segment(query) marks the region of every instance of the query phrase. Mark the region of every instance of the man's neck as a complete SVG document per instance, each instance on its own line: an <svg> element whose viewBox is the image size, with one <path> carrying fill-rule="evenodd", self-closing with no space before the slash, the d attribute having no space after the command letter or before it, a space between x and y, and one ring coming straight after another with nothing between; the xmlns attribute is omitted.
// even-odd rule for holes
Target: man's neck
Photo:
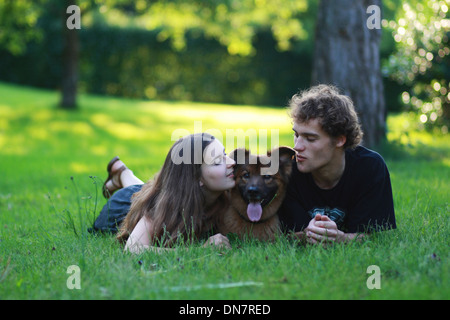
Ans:
<svg viewBox="0 0 450 320"><path fill-rule="evenodd" d="M311 173L314 181L319 188L324 189L332 189L337 185L341 178L344 172L345 168L345 152L343 149L337 153L335 157L329 163L329 164L312 172Z"/></svg>

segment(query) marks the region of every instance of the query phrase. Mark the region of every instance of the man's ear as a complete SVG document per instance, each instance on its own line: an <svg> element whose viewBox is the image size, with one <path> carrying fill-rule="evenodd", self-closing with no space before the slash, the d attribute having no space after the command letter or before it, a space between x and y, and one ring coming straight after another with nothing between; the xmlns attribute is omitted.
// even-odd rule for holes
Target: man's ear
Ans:
<svg viewBox="0 0 450 320"><path fill-rule="evenodd" d="M345 135L341 135L336 138L335 137L336 147L343 147L345 145L346 141L346 137Z"/></svg>

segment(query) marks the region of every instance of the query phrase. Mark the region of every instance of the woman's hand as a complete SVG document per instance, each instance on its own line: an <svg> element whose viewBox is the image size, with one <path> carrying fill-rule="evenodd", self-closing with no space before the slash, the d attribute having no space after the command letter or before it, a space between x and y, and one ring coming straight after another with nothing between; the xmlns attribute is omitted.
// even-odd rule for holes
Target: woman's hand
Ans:
<svg viewBox="0 0 450 320"><path fill-rule="evenodd" d="M208 238L208 239L203 246L203 247L207 247L213 245L218 247L219 248L231 249L232 248L227 237L219 233L212 236Z"/></svg>

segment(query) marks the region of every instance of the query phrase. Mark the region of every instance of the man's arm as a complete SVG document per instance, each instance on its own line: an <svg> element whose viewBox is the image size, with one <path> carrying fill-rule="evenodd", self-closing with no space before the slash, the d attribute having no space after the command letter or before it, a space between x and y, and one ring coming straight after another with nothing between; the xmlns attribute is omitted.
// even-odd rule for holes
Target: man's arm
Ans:
<svg viewBox="0 0 450 320"><path fill-rule="evenodd" d="M317 214L310 222L307 228L300 232L296 233L297 237L302 240L305 240L307 243L314 244L326 242L336 242L343 243L348 242L354 240L360 241L367 236L367 234L361 233L345 233L342 231L338 230L336 223L329 218L328 216Z"/></svg>

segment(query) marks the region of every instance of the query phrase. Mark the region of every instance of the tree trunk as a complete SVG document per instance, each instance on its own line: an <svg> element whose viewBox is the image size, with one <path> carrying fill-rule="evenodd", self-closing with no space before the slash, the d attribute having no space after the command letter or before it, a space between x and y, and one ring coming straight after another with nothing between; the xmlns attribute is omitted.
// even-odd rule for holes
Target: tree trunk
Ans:
<svg viewBox="0 0 450 320"><path fill-rule="evenodd" d="M368 147L374 147L385 137L386 117L383 87L380 66L379 48L381 37L381 29L369 29L366 24L367 20L371 15L365 12L370 5L376 5L381 9L381 0L322 0L319 6L315 42L315 52L312 77L312 85L322 83L335 85L345 94L352 98L361 121L364 134L363 144Z"/></svg>
<svg viewBox="0 0 450 320"><path fill-rule="evenodd" d="M76 4L76 1L70 0L66 0L64 9L63 30L63 52L62 61L63 65L62 78L62 98L60 104L61 107L65 109L76 109L77 107L76 99L77 95L78 67L79 47L78 33L77 29L69 29L66 25L66 21L67 17L66 10L70 5Z"/></svg>

